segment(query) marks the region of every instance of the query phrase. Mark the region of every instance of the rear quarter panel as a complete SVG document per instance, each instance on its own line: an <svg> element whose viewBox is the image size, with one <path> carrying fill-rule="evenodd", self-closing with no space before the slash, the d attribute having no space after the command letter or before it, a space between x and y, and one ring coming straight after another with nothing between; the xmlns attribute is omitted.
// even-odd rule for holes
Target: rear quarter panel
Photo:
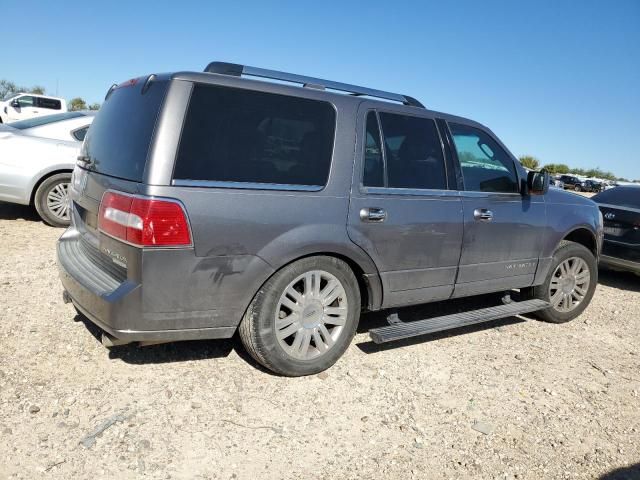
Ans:
<svg viewBox="0 0 640 480"><path fill-rule="evenodd" d="M188 96L181 80L171 86L157 131L169 130L175 134L164 136L165 142L152 147L146 173L146 184L140 184L140 193L178 199L185 207L192 230L195 260L190 264L176 265L179 278L198 278L197 282L188 281L190 288L172 289L172 296L179 290L181 297L174 304L196 304L199 310L221 309L226 318L217 320L218 325L237 325L248 305L260 287L274 272L298 258L323 253L346 256L356 262L364 272L374 274L377 270L372 260L348 238L346 228L351 180L353 171L355 135L354 123L358 101L336 98L333 104L336 111L336 129L330 173L326 186L319 191L296 191L253 188L222 188L210 186L190 186L172 185L173 163L179 140L172 111L184 111ZM320 91L295 89L296 94L309 98L327 99ZM290 93L290 88L275 84L266 86L256 83L256 87L280 93ZM160 296L152 301L172 311L176 306L167 304L169 295ZM144 265L145 279L153 278L151 261ZM223 77L218 82L233 86L235 79ZM244 81L243 87L252 86L251 82ZM186 265L191 271L183 271Z"/></svg>

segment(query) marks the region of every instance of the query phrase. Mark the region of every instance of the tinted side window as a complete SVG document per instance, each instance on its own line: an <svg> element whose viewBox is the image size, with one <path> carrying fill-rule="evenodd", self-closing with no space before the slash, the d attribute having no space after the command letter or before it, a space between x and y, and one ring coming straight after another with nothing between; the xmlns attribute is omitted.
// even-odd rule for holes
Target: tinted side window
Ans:
<svg viewBox="0 0 640 480"><path fill-rule="evenodd" d="M22 96L17 99L18 104L20 108L31 107L35 106L34 105L34 97L30 96Z"/></svg>
<svg viewBox="0 0 640 480"><path fill-rule="evenodd" d="M384 167L381 147L379 127L375 111L367 114L364 162L363 185L374 187L384 187Z"/></svg>
<svg viewBox="0 0 640 480"><path fill-rule="evenodd" d="M47 98L36 98L38 107L56 110L60 110L61 108L61 102L58 100Z"/></svg>
<svg viewBox="0 0 640 480"><path fill-rule="evenodd" d="M514 163L510 156L485 132L479 129L465 125L450 123L450 127L458 155L464 180L465 190L472 191L517 193L519 190L517 176Z"/></svg>
<svg viewBox="0 0 640 480"><path fill-rule="evenodd" d="M180 179L316 186L324 186L327 182L332 155L335 125L335 112L330 103L281 95L217 86L195 85L183 130L173 178Z"/></svg>
<svg viewBox="0 0 640 480"><path fill-rule="evenodd" d="M380 113L385 148L388 183L389 188L442 189L447 189L446 175L442 150L434 120L388 113Z"/></svg>

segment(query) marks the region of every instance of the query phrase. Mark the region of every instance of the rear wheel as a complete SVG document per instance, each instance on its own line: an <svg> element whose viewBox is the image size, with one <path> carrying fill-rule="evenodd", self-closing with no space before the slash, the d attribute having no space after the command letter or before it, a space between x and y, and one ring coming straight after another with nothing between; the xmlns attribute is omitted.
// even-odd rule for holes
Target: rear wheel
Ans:
<svg viewBox="0 0 640 480"><path fill-rule="evenodd" d="M534 298L539 298L548 302L552 305L544 310L537 312L537 316L544 320L555 323L564 323L572 320L581 314L589 304L594 294L598 278L597 262L592 252L582 245L568 241L563 241L554 254L552 265L545 281L542 285L531 288L530 295Z"/></svg>
<svg viewBox="0 0 640 480"><path fill-rule="evenodd" d="M356 278L350 268L344 261L333 257L319 256L302 259L285 267L266 282L253 299L240 325L239 332L244 346L253 358L268 369L285 376L300 376L318 373L332 366L348 347L355 333L360 313L360 293Z"/></svg>
<svg viewBox="0 0 640 480"><path fill-rule="evenodd" d="M575 188L574 186L575 191L580 192L582 189L583 188L579 185L575 185Z"/></svg>
<svg viewBox="0 0 640 480"><path fill-rule="evenodd" d="M61 173L53 175L42 182L36 191L34 201L36 210L45 223L55 227L67 227L70 223L70 215L68 193L71 177L71 173Z"/></svg>

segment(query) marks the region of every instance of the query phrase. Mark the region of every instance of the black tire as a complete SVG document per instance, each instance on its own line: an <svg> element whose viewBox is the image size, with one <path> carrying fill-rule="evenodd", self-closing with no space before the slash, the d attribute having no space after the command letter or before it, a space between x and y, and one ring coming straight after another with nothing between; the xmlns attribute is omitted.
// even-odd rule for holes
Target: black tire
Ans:
<svg viewBox="0 0 640 480"><path fill-rule="evenodd" d="M576 192L580 192L582 189L580 185L575 185L575 187L574 188Z"/></svg>
<svg viewBox="0 0 640 480"><path fill-rule="evenodd" d="M264 284L256 294L248 308L239 327L240 337L247 351L255 360L268 369L281 375L294 377L315 374L328 369L339 359L349 346L355 334L360 315L361 299L359 287L355 276L348 264L337 258L325 256L314 256L296 261L277 272ZM347 298L346 321L341 332L332 347L315 359L299 359L292 356L283 348L276 336L276 311L281 297L288 285L302 275L312 271L324 271L332 275L341 283Z"/></svg>
<svg viewBox="0 0 640 480"><path fill-rule="evenodd" d="M571 241L563 241L556 250L553 256L553 261L546 279L544 283L538 286L533 287L526 292L526 296L545 300L550 302L550 284L555 271L562 262L573 257L579 258L585 261L589 270L590 280L586 293L580 303L572 310L568 312L562 312L557 310L552 306L544 310L538 311L535 315L542 320L554 323L566 323L578 317L588 306L594 294L598 279L598 268L596 259L591 251L582 245Z"/></svg>
<svg viewBox="0 0 640 480"><path fill-rule="evenodd" d="M68 190L71 179L71 173L59 173L51 176L45 179L40 185L36 191L34 198L34 205L39 215L46 224L55 227L66 227L71 223L69 218L64 219L58 216L49 208L47 200L49 195L56 187L66 185Z"/></svg>

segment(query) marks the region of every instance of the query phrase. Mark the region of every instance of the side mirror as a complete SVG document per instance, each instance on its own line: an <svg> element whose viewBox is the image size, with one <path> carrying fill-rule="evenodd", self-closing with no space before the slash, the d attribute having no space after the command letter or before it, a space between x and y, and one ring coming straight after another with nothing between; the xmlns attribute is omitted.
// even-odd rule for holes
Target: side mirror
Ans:
<svg viewBox="0 0 640 480"><path fill-rule="evenodd" d="M20 108L20 104L19 104L18 100L13 100L10 105L12 106L10 107L16 108Z"/></svg>
<svg viewBox="0 0 640 480"><path fill-rule="evenodd" d="M534 171L529 171L527 178L527 189L529 195L543 195L547 193L549 189L550 176L549 171L543 170L538 172Z"/></svg>

